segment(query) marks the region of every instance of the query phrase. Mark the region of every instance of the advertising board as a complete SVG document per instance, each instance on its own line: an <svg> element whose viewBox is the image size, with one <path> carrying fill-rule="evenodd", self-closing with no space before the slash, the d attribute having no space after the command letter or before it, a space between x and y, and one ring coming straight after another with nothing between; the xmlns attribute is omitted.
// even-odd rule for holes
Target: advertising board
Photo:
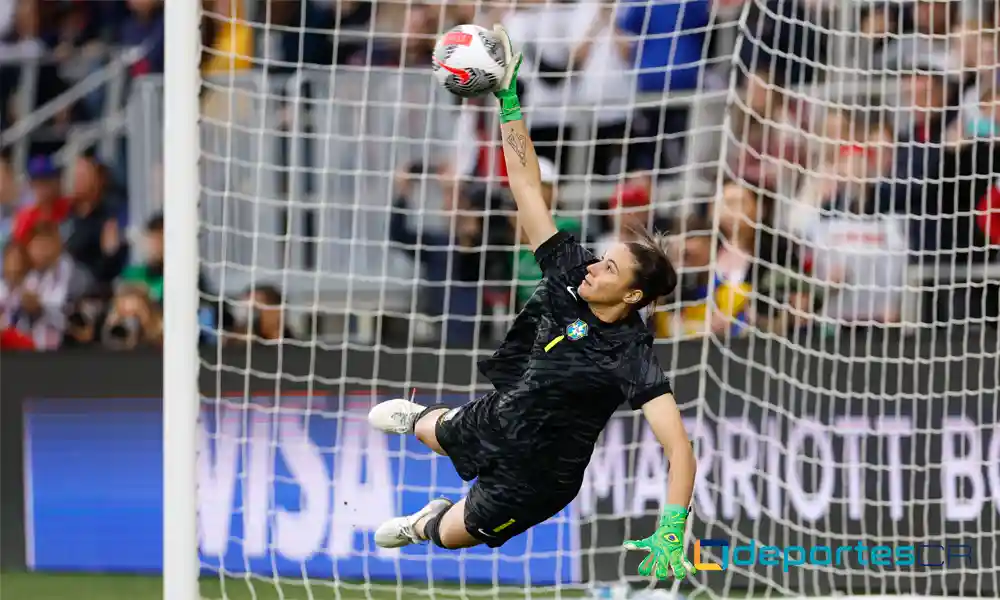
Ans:
<svg viewBox="0 0 1000 600"><path fill-rule="evenodd" d="M279 398L256 397L248 406L240 400L206 407L200 428L198 475L200 552L204 570L302 577L304 568L310 578L463 580L468 582L548 585L578 580L575 517L567 511L509 542L497 553L484 547L454 554L424 544L391 551L375 547L372 534L379 524L397 516L415 512L431 499L443 495L457 500L466 489L448 460L431 453L416 440L374 432L366 422L368 398L345 403L346 411L327 410L326 397L311 396L308 412L300 395ZM159 399L122 398L114 399L33 399L25 404L26 562L32 569L116 572L156 571L162 567L162 423Z"/></svg>
<svg viewBox="0 0 1000 600"><path fill-rule="evenodd" d="M675 391L699 459L692 538L714 542L702 549L700 560L723 570L699 578L718 592L780 584L788 593L827 594L839 592L1000 595L995 575L1000 543L1000 376L995 333L922 338L864 336L795 347L760 340L703 346L660 345L660 363L673 374ZM605 431L576 504L556 521L537 528L499 555L468 553L459 556L423 547L387 557L374 552L369 527L385 516L413 511L436 493L458 498L462 488L447 460L431 456L417 444L390 439L378 443L366 429L359 400L371 401L371 376L398 392L417 386L431 402L459 404L484 387L476 378L474 356L335 350L318 357L305 348L203 355L202 393L213 400L204 420L200 464L203 564L238 572L297 574L301 562L312 576L364 577L460 577L470 581L613 581L634 572L641 554L616 552L623 540L649 535L665 491L666 465L662 450L637 413L619 412ZM160 558L160 356L99 353L4 357L2 461L4 489L1 533L4 565L18 564L12 550L28 548L28 561L38 568L155 569ZM855 546L860 540L879 546L930 544L970 550L947 567L935 567L930 559L857 571L804 564L784 568L734 554L750 544L789 549ZM251 407L226 391L280 389L281 393L255 397ZM727 564L720 547L735 552Z"/></svg>

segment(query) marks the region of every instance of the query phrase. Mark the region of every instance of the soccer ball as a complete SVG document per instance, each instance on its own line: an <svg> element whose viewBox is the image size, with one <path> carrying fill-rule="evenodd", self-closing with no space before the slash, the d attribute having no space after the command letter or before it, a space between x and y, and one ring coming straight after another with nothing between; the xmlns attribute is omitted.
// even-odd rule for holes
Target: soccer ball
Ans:
<svg viewBox="0 0 1000 600"><path fill-rule="evenodd" d="M507 67L502 43L493 32L478 26L466 24L455 27L439 38L433 51L433 67L435 78L450 92L461 97L475 97L496 91L503 79Z"/></svg>

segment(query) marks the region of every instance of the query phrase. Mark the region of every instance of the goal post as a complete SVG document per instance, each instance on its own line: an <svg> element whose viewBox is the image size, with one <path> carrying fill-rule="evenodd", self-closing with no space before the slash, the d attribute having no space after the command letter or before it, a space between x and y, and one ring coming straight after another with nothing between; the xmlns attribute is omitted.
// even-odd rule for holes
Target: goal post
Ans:
<svg viewBox="0 0 1000 600"><path fill-rule="evenodd" d="M200 137L199 122L200 58L201 48L199 36L201 12L199 1L167 1L164 6L165 40L170 40L165 54L162 122L163 134L151 138L162 140L162 178L164 205L164 273L163 434L163 600L200 600L197 514L198 516L197 455L197 436L201 397L198 385L199 293L198 287L199 259L199 207L202 191L199 183ZM156 168L150 163L141 168Z"/></svg>
<svg viewBox="0 0 1000 600"><path fill-rule="evenodd" d="M1000 345L996 334L1000 196L995 180L999 124L984 117L1000 47L995 17L966 2L962 12L936 17L942 2L860 3L817 0L640 0L636 2L344 2L167 0L165 75L135 80L129 108L130 219L136 225L162 208L166 227L164 387L164 600L463 598L595 598L742 597L907 599L931 596L998 596L1000 531ZM436 495L457 499L468 490L448 461L413 441L371 431L364 416L374 403L414 393L418 402L459 405L490 389L476 362L490 355L540 274L513 227L514 210L504 185L494 100L458 102L434 82L427 60L435 37L457 23L500 21L525 50L523 109L539 154L554 159L543 169L558 222L598 253L621 234L628 214L673 234L683 289L648 320L699 459L688 553L704 572L678 587L650 585L635 574L640 557L619 545L653 532L667 474L662 449L637 413L617 412L599 442L578 499L558 515L499 549L375 548L372 532L386 519L416 511ZM652 53L675 37L667 64L633 67L638 44ZM695 84L667 95L652 92L662 71Z"/></svg>

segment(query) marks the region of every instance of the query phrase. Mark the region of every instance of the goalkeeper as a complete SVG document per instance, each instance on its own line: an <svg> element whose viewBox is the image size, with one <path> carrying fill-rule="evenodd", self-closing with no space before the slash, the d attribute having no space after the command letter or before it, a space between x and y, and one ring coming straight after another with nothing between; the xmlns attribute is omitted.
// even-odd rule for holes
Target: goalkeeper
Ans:
<svg viewBox="0 0 1000 600"><path fill-rule="evenodd" d="M658 528L648 539L624 543L626 547L650 552L638 567L641 575L684 577L695 570L684 554L683 539L695 477L695 458L668 380L658 364L647 328L639 310L673 291L678 278L659 240L642 231L638 241L617 244L598 260L566 232L558 231L542 197L538 162L523 120L515 85L521 56L513 52L505 30L495 27L508 59L508 71L498 93L509 185L517 205L520 220L545 277L514 322L499 350L478 365L496 390L455 410L439 406L425 407L401 398L374 406L368 417L373 427L395 434L413 434L432 450L450 458L462 479L475 482L466 497L454 505L447 499L433 500L417 513L385 522L374 535L380 547L393 548L430 540L441 548L456 549L485 544L494 548L558 513L576 497L599 435L621 402L642 410L652 430L665 449L669 462L669 486Z"/></svg>

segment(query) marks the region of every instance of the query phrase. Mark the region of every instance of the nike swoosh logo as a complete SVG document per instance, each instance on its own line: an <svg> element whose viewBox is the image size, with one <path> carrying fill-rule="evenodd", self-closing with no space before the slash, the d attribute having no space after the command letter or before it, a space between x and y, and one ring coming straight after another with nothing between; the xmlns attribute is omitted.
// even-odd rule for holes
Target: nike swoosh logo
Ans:
<svg viewBox="0 0 1000 600"><path fill-rule="evenodd" d="M480 529L482 528L478 529L478 532L484 536L490 538L496 538L497 536L489 534L482 529Z"/></svg>
<svg viewBox="0 0 1000 600"><path fill-rule="evenodd" d="M461 83L465 83L471 78L468 72L462 69L455 68L448 65L439 60L436 60L437 65L442 68L458 77Z"/></svg>
<svg viewBox="0 0 1000 600"><path fill-rule="evenodd" d="M577 294L571 286L567 286L566 289L574 298L574 299L578 300L578 298Z"/></svg>

